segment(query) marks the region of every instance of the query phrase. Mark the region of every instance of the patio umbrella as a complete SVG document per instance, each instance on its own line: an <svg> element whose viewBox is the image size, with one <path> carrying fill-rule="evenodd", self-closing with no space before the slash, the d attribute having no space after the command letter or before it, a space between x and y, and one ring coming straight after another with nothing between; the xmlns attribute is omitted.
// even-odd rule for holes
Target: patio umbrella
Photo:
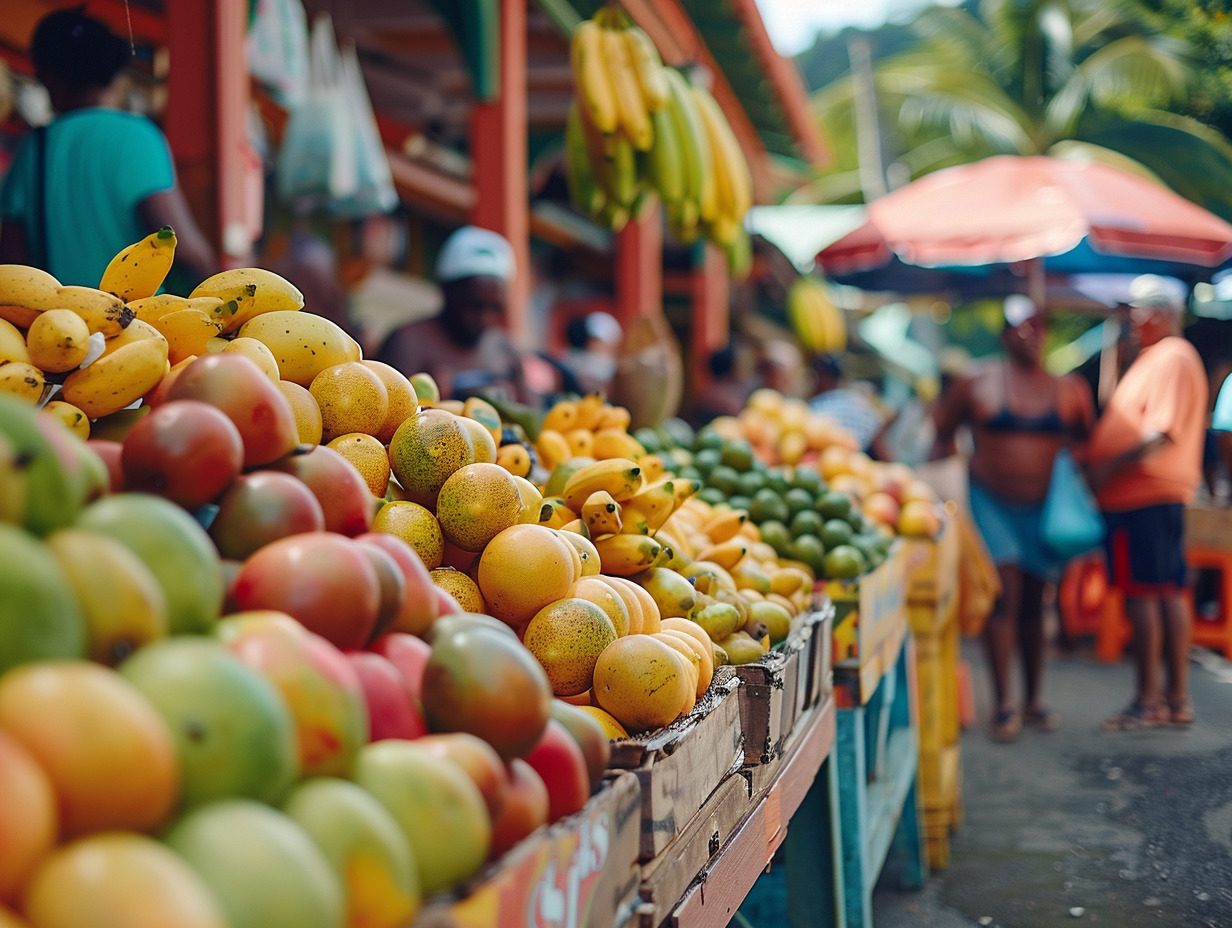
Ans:
<svg viewBox="0 0 1232 928"><path fill-rule="evenodd" d="M1232 224L1146 178L1103 163L1038 156L1005 156L939 170L871 202L866 223L824 248L817 255L818 266L835 281L865 288L918 292L949 290L991 296L1022 289L1023 278L1033 262L1048 275L1091 273L1153 273L1176 277L1190 284L1207 279L1232 256Z"/></svg>

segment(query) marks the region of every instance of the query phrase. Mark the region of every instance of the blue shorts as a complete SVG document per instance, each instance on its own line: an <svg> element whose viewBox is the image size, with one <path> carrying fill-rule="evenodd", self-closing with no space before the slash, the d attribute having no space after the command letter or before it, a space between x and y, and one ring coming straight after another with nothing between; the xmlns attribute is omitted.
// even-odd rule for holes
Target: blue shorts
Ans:
<svg viewBox="0 0 1232 928"><path fill-rule="evenodd" d="M1128 511L1104 513L1107 529L1105 544L1111 584L1131 597L1151 597L1173 594L1184 588L1187 578L1184 542L1184 506L1178 502L1145 507Z"/></svg>
<svg viewBox="0 0 1232 928"><path fill-rule="evenodd" d="M1043 509L1043 503L1025 504L1008 501L993 494L972 479L969 486L970 506L972 517L995 564L1017 566L1024 572L1044 579L1057 573L1063 564L1045 547L1040 527Z"/></svg>

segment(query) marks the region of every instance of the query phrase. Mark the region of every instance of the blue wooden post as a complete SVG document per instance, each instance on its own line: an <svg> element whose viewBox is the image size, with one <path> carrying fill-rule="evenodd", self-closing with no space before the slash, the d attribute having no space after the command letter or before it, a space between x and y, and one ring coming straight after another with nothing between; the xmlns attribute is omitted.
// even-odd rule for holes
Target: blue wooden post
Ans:
<svg viewBox="0 0 1232 928"><path fill-rule="evenodd" d="M868 895L865 888L876 875L868 873L871 863L867 856L869 819L865 735L866 708L860 706L838 711L835 756L839 789L838 818L845 917L842 924L850 928L871 928L872 923Z"/></svg>

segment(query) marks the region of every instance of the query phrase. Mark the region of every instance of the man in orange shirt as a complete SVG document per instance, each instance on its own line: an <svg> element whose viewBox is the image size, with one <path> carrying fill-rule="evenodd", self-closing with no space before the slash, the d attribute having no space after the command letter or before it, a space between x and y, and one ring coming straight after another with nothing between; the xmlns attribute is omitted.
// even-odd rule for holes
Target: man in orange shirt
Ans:
<svg viewBox="0 0 1232 928"><path fill-rule="evenodd" d="M1181 335L1185 301L1183 291L1166 279L1145 275L1131 285L1130 322L1141 351L1116 388L1093 433L1089 448L1089 478L1108 523L1107 552L1112 584L1125 593L1127 614L1133 625L1137 693L1127 709L1104 724L1107 730L1120 731L1167 723L1184 726L1193 722L1193 709L1188 689L1188 664L1192 630L1192 611L1185 596L1184 511L1200 482L1208 393L1207 378L1198 353ZM1161 653L1167 658L1167 694L1161 690L1159 668Z"/></svg>

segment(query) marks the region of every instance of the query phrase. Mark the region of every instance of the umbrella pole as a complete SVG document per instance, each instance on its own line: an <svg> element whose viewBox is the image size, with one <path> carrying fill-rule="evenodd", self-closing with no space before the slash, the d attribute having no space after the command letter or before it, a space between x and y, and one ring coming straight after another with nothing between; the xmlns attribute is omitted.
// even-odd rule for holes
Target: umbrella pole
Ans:
<svg viewBox="0 0 1232 928"><path fill-rule="evenodd" d="M1037 307L1047 309L1047 287L1044 260L1041 256L1027 261L1027 295Z"/></svg>

